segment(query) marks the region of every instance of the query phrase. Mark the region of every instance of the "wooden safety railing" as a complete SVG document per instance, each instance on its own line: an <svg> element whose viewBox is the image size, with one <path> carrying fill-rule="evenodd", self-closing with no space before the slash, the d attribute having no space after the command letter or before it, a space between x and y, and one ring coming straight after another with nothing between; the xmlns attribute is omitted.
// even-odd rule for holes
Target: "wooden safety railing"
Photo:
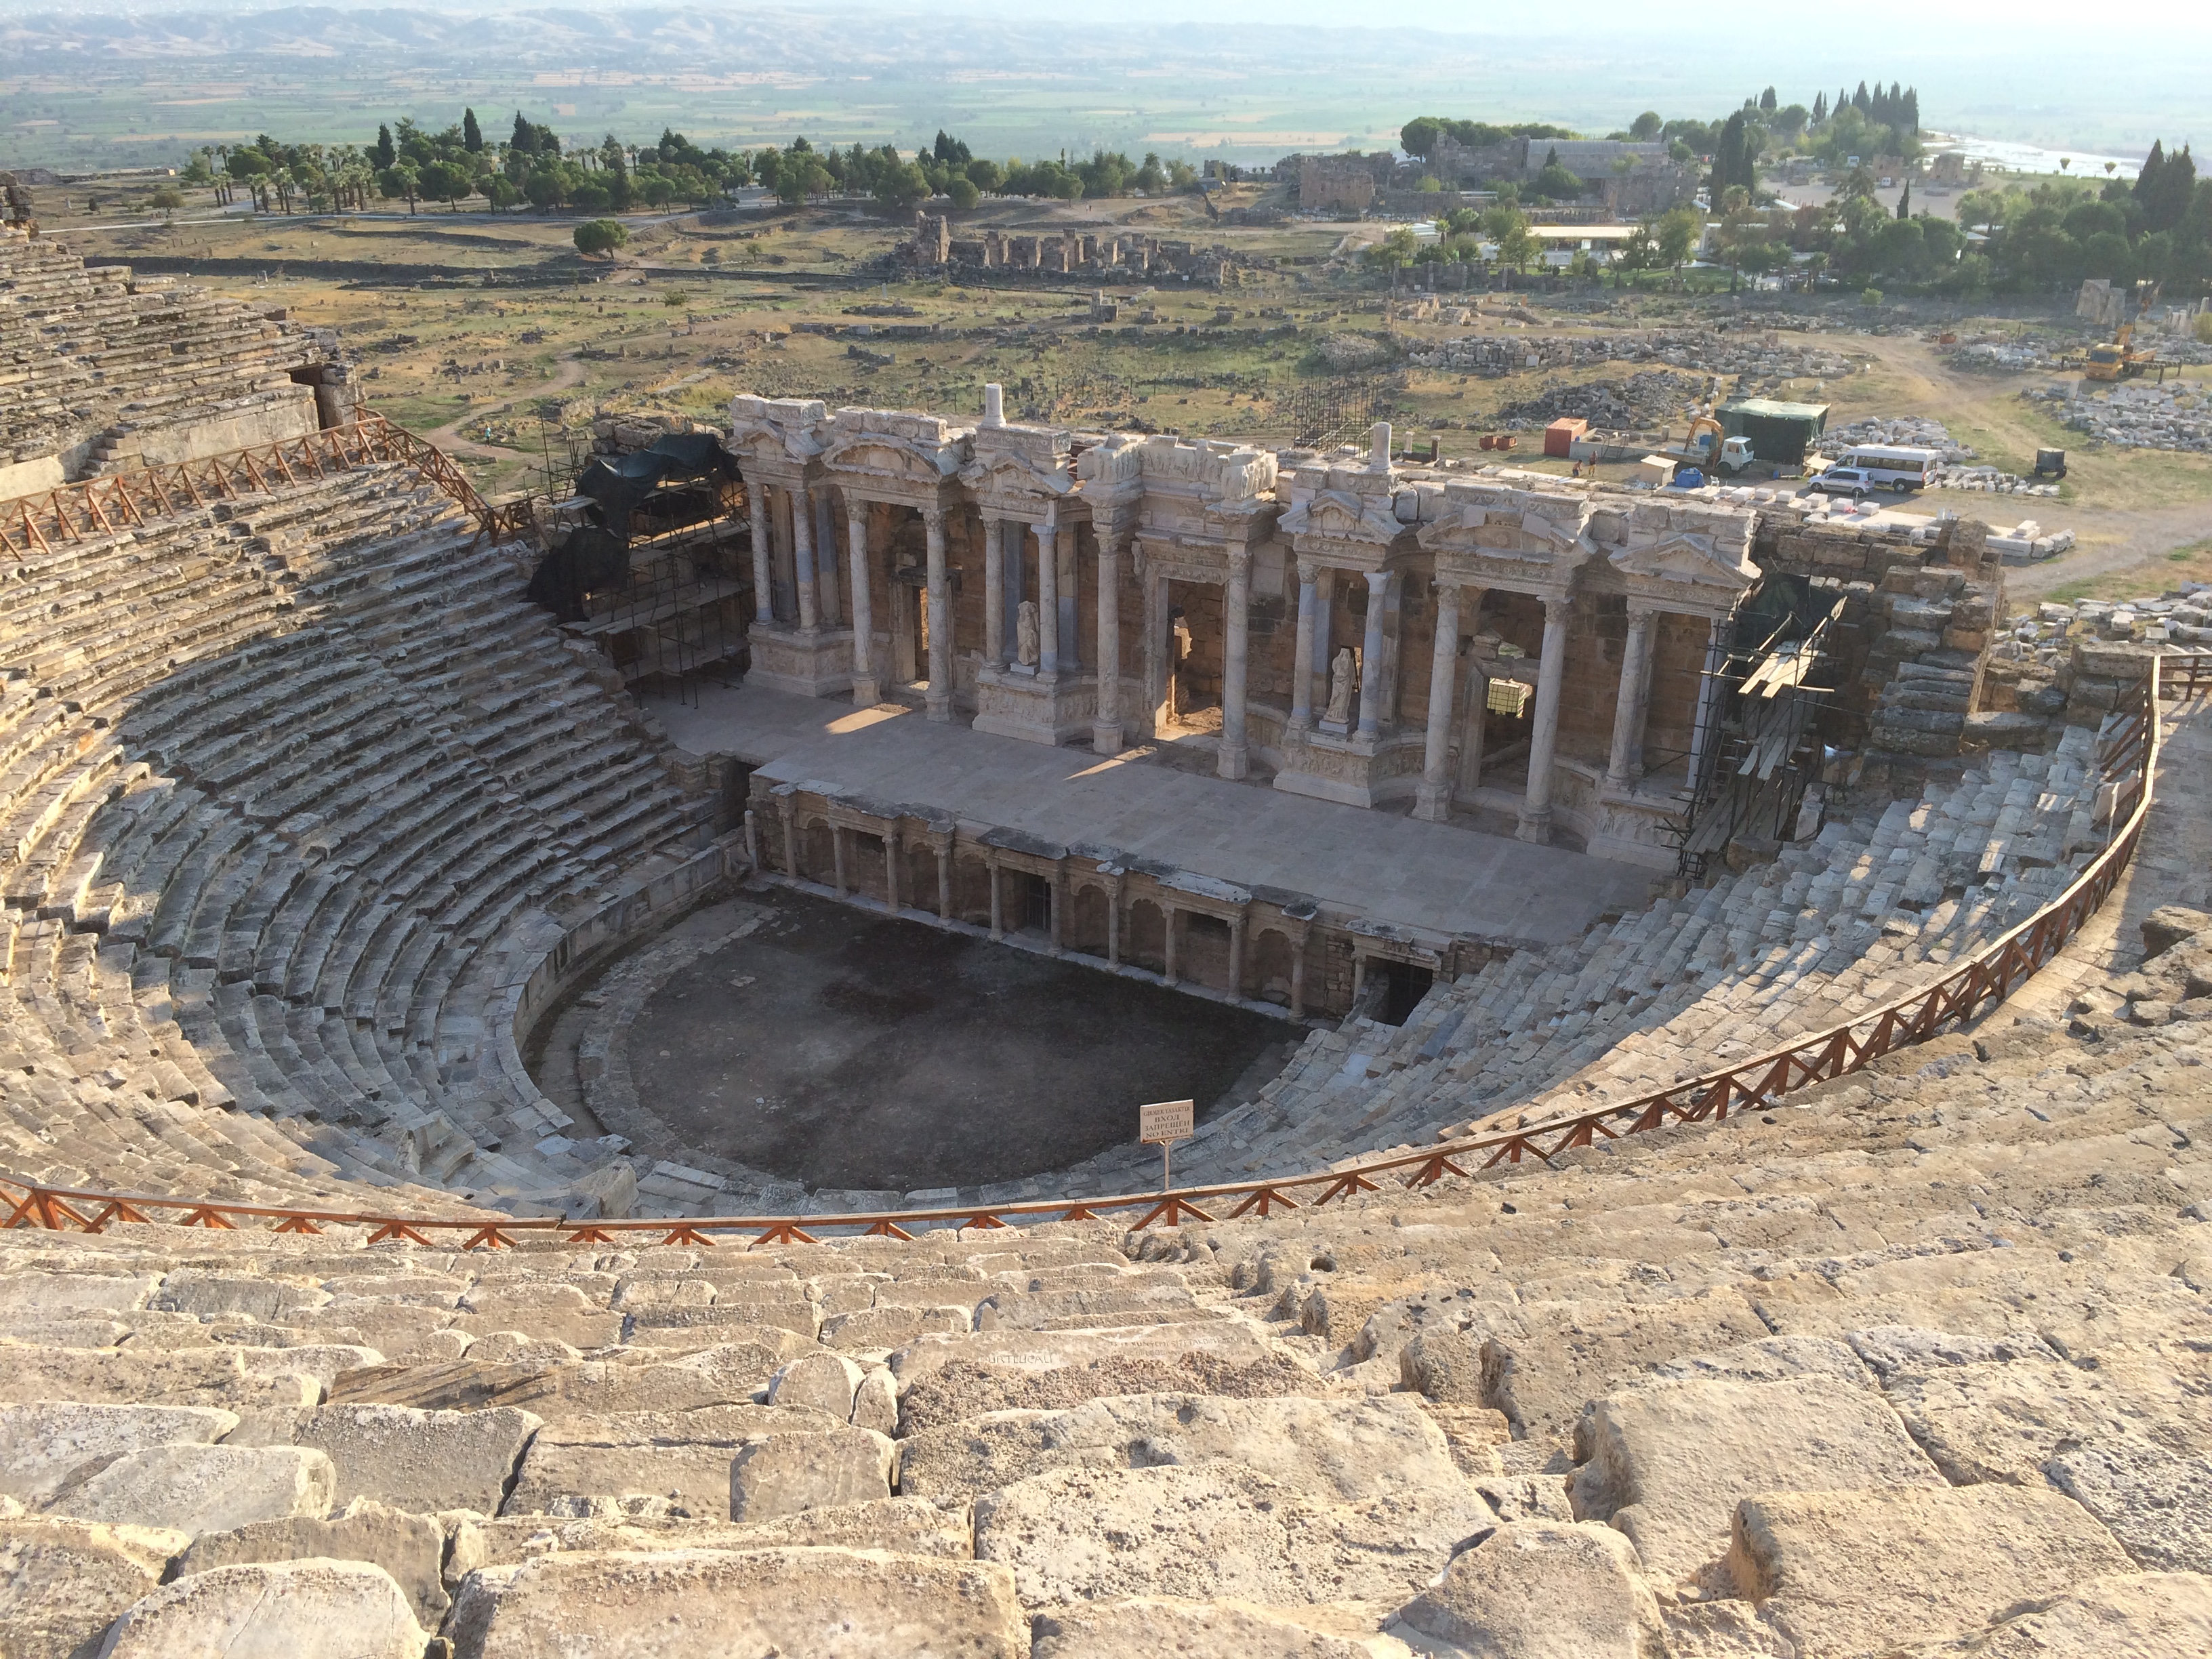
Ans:
<svg viewBox="0 0 2212 1659"><path fill-rule="evenodd" d="M0 502L0 545L11 554L50 553L54 546L144 525L151 514L165 514L258 494L331 473L380 463L404 462L442 489L473 517L480 532L495 543L530 528L528 501L488 505L449 456L374 411L363 411L356 421L303 435L185 462L163 464L62 485L51 490Z"/></svg>
<svg viewBox="0 0 2212 1659"><path fill-rule="evenodd" d="M404 1216L55 1188L0 1174L0 1198L9 1207L1 1225L99 1231L117 1222L169 1221L216 1229L270 1224L281 1233L317 1233L331 1225L367 1228L369 1243L457 1239L462 1248L502 1248L540 1234L573 1243L604 1243L644 1236L669 1245L803 1243L830 1232L907 1238L933 1227L1000 1229L1021 1222L1091 1220L1126 1214L1135 1229L1315 1208L1392 1183L1403 1189L1532 1160L1547 1164L1563 1153L1676 1125L1707 1124L1770 1105L1791 1092L1833 1079L1988 1011L2057 955L2110 895L2136 851L2151 805L2160 738L2160 702L2212 690L2212 651L2159 658L2100 739L2115 829L2106 848L2054 902L1924 988L1791 1045L1641 1097L1504 1132L1454 1139L1426 1148L1297 1176L1142 1194L994 1205L794 1216L662 1219Z"/></svg>

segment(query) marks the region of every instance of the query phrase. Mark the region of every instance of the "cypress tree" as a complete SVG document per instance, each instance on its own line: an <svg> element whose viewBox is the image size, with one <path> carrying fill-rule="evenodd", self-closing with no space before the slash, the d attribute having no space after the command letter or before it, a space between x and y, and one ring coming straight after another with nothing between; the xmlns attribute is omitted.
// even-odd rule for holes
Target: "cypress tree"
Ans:
<svg viewBox="0 0 2212 1659"><path fill-rule="evenodd" d="M1863 114L1871 114L1871 98L1865 82L1862 80L1851 99L1852 105Z"/></svg>
<svg viewBox="0 0 2212 1659"><path fill-rule="evenodd" d="M380 124L376 143L371 153L379 170L392 167L396 160L396 149L388 125Z"/></svg>
<svg viewBox="0 0 2212 1659"><path fill-rule="evenodd" d="M1906 177L1896 211L1896 218L1900 221L1908 220L1911 216L1910 208L1911 201L1911 179Z"/></svg>
<svg viewBox="0 0 2212 1659"><path fill-rule="evenodd" d="M526 155L534 153L537 148L537 136L532 125L518 109L516 110L509 148Z"/></svg>
<svg viewBox="0 0 2212 1659"><path fill-rule="evenodd" d="M1827 107L1824 92L1816 94L1816 100L1811 114L1811 125L1819 126L1826 118Z"/></svg>
<svg viewBox="0 0 2212 1659"><path fill-rule="evenodd" d="M483 148L483 134L473 108L465 108L463 125L463 142L465 149L471 154L480 153Z"/></svg>

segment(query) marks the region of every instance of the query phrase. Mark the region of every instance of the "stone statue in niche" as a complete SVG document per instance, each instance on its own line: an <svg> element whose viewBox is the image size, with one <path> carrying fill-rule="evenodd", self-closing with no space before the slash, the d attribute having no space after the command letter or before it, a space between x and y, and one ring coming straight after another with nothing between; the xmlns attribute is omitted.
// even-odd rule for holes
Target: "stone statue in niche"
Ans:
<svg viewBox="0 0 2212 1659"><path fill-rule="evenodd" d="M1019 666L1034 669L1040 660L1040 628L1038 606L1034 600L1024 599L1018 606L1017 623L1017 660Z"/></svg>
<svg viewBox="0 0 2212 1659"><path fill-rule="evenodd" d="M1336 653L1331 662L1329 691L1326 716L1328 721L1340 727L1349 724L1351 702L1356 674L1353 651L1346 646Z"/></svg>

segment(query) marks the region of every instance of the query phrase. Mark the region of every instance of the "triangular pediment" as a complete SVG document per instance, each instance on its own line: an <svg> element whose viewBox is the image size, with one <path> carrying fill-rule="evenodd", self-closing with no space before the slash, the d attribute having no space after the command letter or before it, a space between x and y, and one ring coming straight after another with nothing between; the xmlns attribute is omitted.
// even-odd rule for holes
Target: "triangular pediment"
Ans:
<svg viewBox="0 0 2212 1659"><path fill-rule="evenodd" d="M1610 562L1620 574L1653 581L1741 591L1753 585L1759 571L1749 558L1747 547L1724 545L1717 537L1686 532L1671 532L1645 545L1624 547L1610 555Z"/></svg>
<svg viewBox="0 0 2212 1659"><path fill-rule="evenodd" d="M1397 520L1388 497L1368 497L1338 490L1325 490L1294 505L1280 520L1280 530L1292 536L1329 541L1352 541L1386 544L1395 540L1407 527Z"/></svg>

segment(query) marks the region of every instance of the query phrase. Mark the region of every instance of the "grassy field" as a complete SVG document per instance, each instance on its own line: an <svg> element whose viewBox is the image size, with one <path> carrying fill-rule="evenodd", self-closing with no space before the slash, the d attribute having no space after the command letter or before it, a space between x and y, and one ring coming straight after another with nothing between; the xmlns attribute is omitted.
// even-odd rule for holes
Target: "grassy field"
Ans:
<svg viewBox="0 0 2212 1659"><path fill-rule="evenodd" d="M611 261L577 256L568 222L526 214L210 220L205 203L189 204L176 223L97 229L144 216L142 185L111 189L94 222L77 190L38 191L40 221L91 258L185 270L209 285L344 331L374 407L453 453L489 493L532 485L595 409L648 407L714 419L738 391L972 415L986 380L1006 385L1011 415L1081 426L1289 441L1293 400L1335 378L1316 348L1331 335L1358 335L1398 354L1425 341L1500 329L1501 295L1470 326L1405 320L1345 251L1372 228L1307 221L1250 227L1218 224L1194 200L994 204L977 216L1007 229L1128 229L1233 251L1237 280L1220 289L1176 281L1014 289L861 277L906 232L875 210L836 204L764 215L635 217L629 245ZM2057 501L1942 494L1924 501L2009 525L2023 516L2077 532L2076 553L2013 574L2014 593L2142 592L2206 574L2205 528L2212 522L2212 458L2089 445L2020 394L2048 377L1961 374L1914 327L1856 331L1867 319L1839 300L1817 341L1864 367L1820 387L1834 425L1872 416L1932 416L1993 465L2026 472L2038 447L2067 447L2071 470ZM1622 363L1482 378L1410 368L1399 377L1392 416L1401 441L1471 458L1504 408L1555 383L1620 378L1655 366ZM1711 319L1727 301L1696 294L1608 295L1565 308L1516 293L1546 333ZM859 325L936 328L927 337L840 337L821 331ZM1513 464L1565 471L1530 454L1537 434L1522 433ZM1103 330L1092 315L1097 296L1119 307Z"/></svg>

